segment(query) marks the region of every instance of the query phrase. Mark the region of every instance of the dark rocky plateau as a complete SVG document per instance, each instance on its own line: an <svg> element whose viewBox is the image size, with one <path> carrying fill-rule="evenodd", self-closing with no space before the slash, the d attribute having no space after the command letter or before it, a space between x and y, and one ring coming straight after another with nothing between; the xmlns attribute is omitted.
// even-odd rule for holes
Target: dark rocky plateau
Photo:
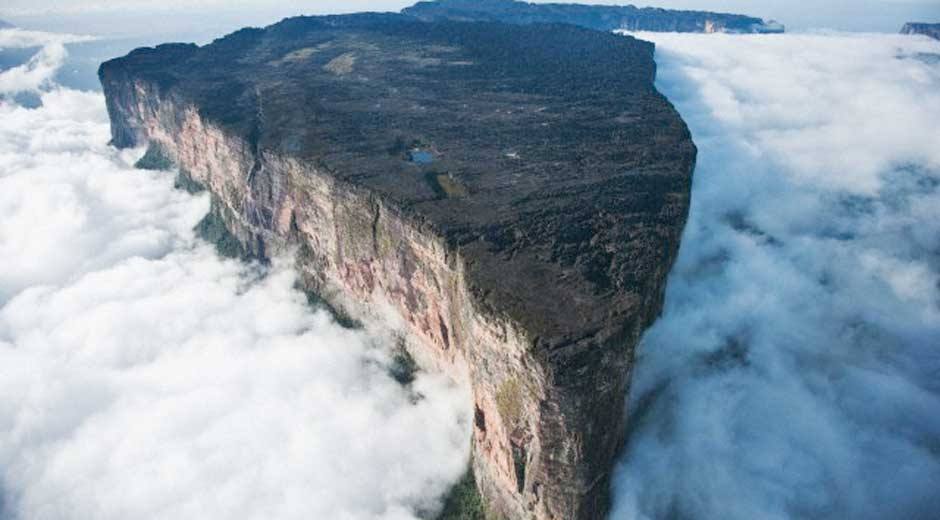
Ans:
<svg viewBox="0 0 940 520"><path fill-rule="evenodd" d="M940 23L906 23L901 30L901 34L915 34L924 35L935 39L940 40Z"/></svg>
<svg viewBox="0 0 940 520"><path fill-rule="evenodd" d="M635 344L660 311L666 276L675 258L687 213L696 151L687 128L671 104L654 87L653 45L636 39L567 25L508 25L499 23L425 22L404 15L364 15L292 18L263 29L243 29L203 47L180 43L140 49L100 67L116 147L151 145L151 162L162 156L178 165L188 185L206 187L212 195L213 217L247 255L263 258L285 251L296 251L306 287L358 319L380 302L390 304L404 322L417 358L470 381L474 395L474 472L490 517L593 520L606 514L610 470L625 436L624 404Z"/></svg>
<svg viewBox="0 0 940 520"><path fill-rule="evenodd" d="M421 2L401 12L428 21L445 19L461 21L496 21L519 24L540 23L568 23L602 31L622 30L664 32L721 32L744 33L776 33L785 31L780 23L742 15L696 11L685 11L656 8L639 8L631 5L621 6L606 6L602 5L530 3L513 0L442 0Z"/></svg>

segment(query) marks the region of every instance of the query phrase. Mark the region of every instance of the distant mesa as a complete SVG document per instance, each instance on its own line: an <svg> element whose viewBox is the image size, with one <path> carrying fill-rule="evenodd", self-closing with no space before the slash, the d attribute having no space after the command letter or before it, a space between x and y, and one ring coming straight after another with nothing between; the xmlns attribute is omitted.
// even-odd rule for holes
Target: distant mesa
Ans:
<svg viewBox="0 0 940 520"><path fill-rule="evenodd" d="M609 6L574 4L536 4L513 0L442 0L420 2L412 7L404 9L401 13L427 21L443 20L464 21L494 21L517 24L548 23L567 23L597 30L608 31L622 30L635 31L712 33L784 33L785 27L780 23L743 15L695 11L685 11L656 8L639 8L631 5L621 6Z"/></svg>
<svg viewBox="0 0 940 520"><path fill-rule="evenodd" d="M901 30L901 34L920 35L924 35L935 39L940 40L940 23L906 23Z"/></svg>

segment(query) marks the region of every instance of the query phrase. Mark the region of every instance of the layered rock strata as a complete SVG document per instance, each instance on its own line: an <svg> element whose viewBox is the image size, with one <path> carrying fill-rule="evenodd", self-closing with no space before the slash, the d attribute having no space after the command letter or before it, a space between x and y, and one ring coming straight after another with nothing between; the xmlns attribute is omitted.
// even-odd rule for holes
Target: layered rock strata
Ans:
<svg viewBox="0 0 940 520"><path fill-rule="evenodd" d="M139 50L100 67L116 147L154 145L178 164L190 184L205 186L211 194L213 215L248 254L262 259L286 252L296 253L306 287L360 320L390 310L406 325L414 355L426 364L470 381L473 391L473 467L490 516L512 519L596 519L606 514L610 470L625 433L624 407L635 344L660 310L666 275L676 254L687 212L695 151L688 130L669 102L654 89L653 45L635 39L568 26L512 26L486 23L420 22L397 14L288 19L265 29L244 29L205 46L174 44Z"/></svg>

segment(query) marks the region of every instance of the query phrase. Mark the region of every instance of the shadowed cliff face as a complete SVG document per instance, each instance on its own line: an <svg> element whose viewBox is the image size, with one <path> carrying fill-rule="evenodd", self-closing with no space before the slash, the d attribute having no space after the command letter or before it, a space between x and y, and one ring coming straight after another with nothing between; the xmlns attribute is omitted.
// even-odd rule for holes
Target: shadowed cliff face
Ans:
<svg viewBox="0 0 940 520"><path fill-rule="evenodd" d="M678 261L671 274L663 317L644 335L631 387L631 434L623 458L612 518L753 520L758 519L933 519L940 510L940 355L940 150L936 123L940 118L940 66L924 58L940 51L940 41L895 35L825 33L752 38L681 35L642 35L656 42L660 88L676 103L702 151L696 171L693 208Z"/></svg>
<svg viewBox="0 0 940 520"><path fill-rule="evenodd" d="M650 43L563 25L516 27L492 23L420 22L397 14L289 19L265 29L244 29L204 47L175 44L140 50L104 64L100 70L117 147L154 143L213 196L213 214L249 255L265 258L278 251L297 250L305 286L356 318L376 318L379 309L390 309L409 332L417 359L472 382L475 410L474 471L490 511L511 518L597 518L606 512L610 465L624 438L623 405L636 340L659 312L665 278L674 257L687 212L695 150L683 121L652 85L655 73Z"/></svg>
<svg viewBox="0 0 940 520"><path fill-rule="evenodd" d="M720 32L745 33L783 32L783 26L774 22L765 22L761 19L742 15L696 11L685 11L654 8L638 8L631 5L619 6L588 5L567 3L539 4L510 0L441 0L420 2L401 12L423 20L495 21L518 24L543 23L568 23L602 31L626 30L633 31L676 32Z"/></svg>

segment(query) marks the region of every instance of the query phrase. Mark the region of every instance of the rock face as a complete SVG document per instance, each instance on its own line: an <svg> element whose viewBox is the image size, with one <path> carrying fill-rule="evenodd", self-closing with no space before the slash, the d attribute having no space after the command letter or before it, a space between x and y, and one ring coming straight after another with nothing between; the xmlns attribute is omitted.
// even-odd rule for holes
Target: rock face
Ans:
<svg viewBox="0 0 940 520"><path fill-rule="evenodd" d="M474 396L473 470L491 516L513 519L597 519L607 512L609 473L625 432L624 406L635 344L660 311L666 276L676 254L687 213L696 151L687 128L670 103L654 89L653 45L632 38L567 26L514 26L492 23L421 22L401 15L354 15L289 19L264 29L244 29L205 46L170 44L136 51L100 66L115 146L153 145L175 161L190 179L211 191L213 214L247 253L260 258L296 251L305 286L355 317L367 319L388 308L405 322L418 360L471 382Z"/></svg>
<svg viewBox="0 0 940 520"><path fill-rule="evenodd" d="M901 34L916 34L923 35L940 40L940 23L928 24L930 23L906 23L901 30Z"/></svg>
<svg viewBox="0 0 940 520"><path fill-rule="evenodd" d="M655 8L638 8L632 5L620 6L587 5L579 4L537 4L511 0L442 0L431 2L421 2L401 12L428 21L445 19L467 21L496 21L519 24L540 23L568 23L603 31L626 30L632 31L685 32L782 33L785 26L773 21L766 22L759 18L739 15L696 11L684 11Z"/></svg>

